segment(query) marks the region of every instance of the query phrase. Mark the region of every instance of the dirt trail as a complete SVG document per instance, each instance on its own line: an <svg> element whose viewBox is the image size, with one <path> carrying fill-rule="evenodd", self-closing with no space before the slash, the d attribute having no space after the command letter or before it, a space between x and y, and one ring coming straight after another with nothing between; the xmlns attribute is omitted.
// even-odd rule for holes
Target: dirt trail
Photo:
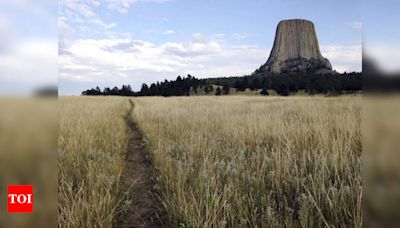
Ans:
<svg viewBox="0 0 400 228"><path fill-rule="evenodd" d="M129 112L125 118L131 132L131 136L129 140L127 156L126 157L126 166L124 176L127 183L134 183L129 194L129 200L131 200L131 205L129 209L120 220L117 227L163 227L162 219L159 218L159 213L157 205L157 199L154 190L154 177L150 159L146 154L144 146L142 142L142 134L132 118L132 112L135 104L130 100L129 101L131 106Z"/></svg>

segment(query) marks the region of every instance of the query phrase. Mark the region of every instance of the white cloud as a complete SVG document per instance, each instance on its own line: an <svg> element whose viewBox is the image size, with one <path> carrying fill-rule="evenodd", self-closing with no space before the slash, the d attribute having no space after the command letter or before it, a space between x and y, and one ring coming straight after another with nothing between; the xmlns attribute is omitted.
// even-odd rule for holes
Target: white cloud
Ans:
<svg viewBox="0 0 400 228"><path fill-rule="evenodd" d="M362 29L363 23L360 21L355 21L351 23L350 24L350 25L353 29L360 30Z"/></svg>
<svg viewBox="0 0 400 228"><path fill-rule="evenodd" d="M59 42L58 40L59 46L59 54L64 54L64 51L66 51L72 43L73 37L73 35L75 31L70 25L68 25L66 21L59 18L58 24L59 38Z"/></svg>
<svg viewBox="0 0 400 228"><path fill-rule="evenodd" d="M169 42L159 45L148 42L130 38L122 39L83 39L75 41L67 50L69 54L60 56L60 81L65 82L72 82L77 85L82 85L82 90L87 88L88 83L110 86L119 85L126 83L132 84L134 89L139 89L142 82L149 83L166 79L174 79L178 75L185 75L189 73L197 77L238 76L250 74L267 60L270 51L251 45L245 45L235 46L227 44L224 40L217 39L213 36L208 36L198 33L192 35L191 39L184 42ZM321 49L324 56L330 60L335 69L341 72L361 69L361 45L322 45ZM63 82L60 88L63 94Z"/></svg>
<svg viewBox="0 0 400 228"><path fill-rule="evenodd" d="M100 6L101 4L101 0L88 0L95 6Z"/></svg>
<svg viewBox="0 0 400 228"><path fill-rule="evenodd" d="M209 77L239 75L250 74L266 60L267 56L267 51L253 46L233 46L225 45L211 37L208 37L201 34L194 34L191 40L179 43L174 43L170 42L157 46L151 43L143 41L131 39L105 39L99 40L89 39L76 41L67 51L71 54L64 55L59 57L60 71L60 79L66 81L102 83L106 83L110 86L126 83L141 83L174 78L178 75L184 75L190 73L198 77Z"/></svg>
<svg viewBox="0 0 400 228"><path fill-rule="evenodd" d="M156 30L154 29L147 29L142 31L144 32L142 33L146 33L147 34L156 32Z"/></svg>
<svg viewBox="0 0 400 228"><path fill-rule="evenodd" d="M90 18L95 16L95 15L90 6L82 1L76 0L61 0L59 4L63 7L64 6L70 10L86 17L86 18Z"/></svg>
<svg viewBox="0 0 400 228"><path fill-rule="evenodd" d="M223 33L216 33L218 34L213 34L213 37L219 39L223 39L225 36L225 34Z"/></svg>
<svg viewBox="0 0 400 228"><path fill-rule="evenodd" d="M115 27L116 27L117 24L115 23L110 23L108 24L104 22L104 21L97 17L93 19L89 21L89 22L98 26L106 30L109 30Z"/></svg>
<svg viewBox="0 0 400 228"><path fill-rule="evenodd" d="M167 30L162 33L165 35L170 35L175 34L175 31L171 30Z"/></svg>
<svg viewBox="0 0 400 228"><path fill-rule="evenodd" d="M221 44L217 41L210 37L207 37L201 34L197 33L192 35L192 39L190 41L179 43L167 43L161 46L166 53L173 55L183 57L193 56L206 55L222 51Z"/></svg>
<svg viewBox="0 0 400 228"><path fill-rule="evenodd" d="M334 69L341 73L345 72L358 71L362 71L362 44L348 45L333 44L331 45L321 45L321 51L323 56L329 59Z"/></svg>
<svg viewBox="0 0 400 228"><path fill-rule="evenodd" d="M168 0L105 0L107 3L109 8L112 9L116 10L121 13L123 14L128 12L128 10L131 6L132 5L139 2L156 2L160 3L170 1Z"/></svg>
<svg viewBox="0 0 400 228"><path fill-rule="evenodd" d="M61 0L60 2L58 22L59 34L59 54L67 54L68 52L66 49L74 42L75 34L78 36L92 36L93 34L106 36L108 37L125 36L125 34L116 33L112 30L118 25L112 22L110 23L104 21L100 16L96 14L95 8L100 6L105 1L97 0L88 0L84 1L80 0Z"/></svg>
<svg viewBox="0 0 400 228"><path fill-rule="evenodd" d="M233 36L235 39L239 39L240 40L245 39L249 36L247 34L241 33L234 33Z"/></svg>
<svg viewBox="0 0 400 228"><path fill-rule="evenodd" d="M107 23L102 20L98 15L96 15L92 9L92 7L96 7L100 5L100 1L93 0L89 0L88 2L76 0L60 0L60 7L61 13L60 11L59 21L66 21L75 22L81 25L81 28L88 24L97 26L102 29L107 30L114 28L117 25L114 23ZM83 16L85 18L80 18Z"/></svg>

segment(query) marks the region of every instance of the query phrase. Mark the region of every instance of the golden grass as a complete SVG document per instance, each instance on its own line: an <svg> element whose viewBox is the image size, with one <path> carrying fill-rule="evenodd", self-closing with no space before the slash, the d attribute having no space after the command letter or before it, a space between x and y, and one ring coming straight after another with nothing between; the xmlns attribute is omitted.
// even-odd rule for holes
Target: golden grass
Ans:
<svg viewBox="0 0 400 228"><path fill-rule="evenodd" d="M157 172L157 189L171 226L200 227L234 227L238 226L265 227L324 227L361 226L361 164L360 97L323 98L319 97L290 97L286 98L268 97L205 97L158 98L134 98L135 107L133 117L143 132L146 145L153 159L153 165ZM59 227L110 227L115 225L115 219L119 212L124 209L126 186L121 178L129 134L124 118L130 106L126 98L101 97L62 97L60 102L59 169Z"/></svg>
<svg viewBox="0 0 400 228"><path fill-rule="evenodd" d="M319 98L295 97L282 98L254 97L235 97L135 98L134 117L144 134L148 150L152 154L154 166L158 172L158 186L162 201L172 226L199 227L235 227L239 226L262 227L298 227L343 227L361 227L361 166L360 97Z"/></svg>
<svg viewBox="0 0 400 228"><path fill-rule="evenodd" d="M124 157L126 153L129 133L124 118L129 108L128 99L109 97L60 97L59 102L60 111L59 156L59 227L112 227L115 223L115 219L123 206L125 188L121 177L124 165Z"/></svg>

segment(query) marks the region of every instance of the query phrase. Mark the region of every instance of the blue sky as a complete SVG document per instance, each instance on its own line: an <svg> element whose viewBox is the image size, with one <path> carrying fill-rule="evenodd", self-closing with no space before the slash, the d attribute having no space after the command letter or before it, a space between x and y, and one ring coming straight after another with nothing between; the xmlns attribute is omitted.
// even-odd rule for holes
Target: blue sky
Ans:
<svg viewBox="0 0 400 228"><path fill-rule="evenodd" d="M361 9L364 26L363 27L363 40L368 43L385 43L394 44L399 42L400 38L400 31L398 23L400 19L399 9L400 9L400 0L389 0L379 1L371 0L367 0L362 2Z"/></svg>
<svg viewBox="0 0 400 228"><path fill-rule="evenodd" d="M295 0L266 1L224 0L217 1L203 0L61 0L1 0L0 5L0 94L25 92L44 85L59 84L61 95L78 95L83 90L98 85L102 87L126 84L130 84L137 90L143 82L149 83L191 73L197 77L211 77L249 74L267 60L272 44L277 23L282 19L295 18L304 18L313 21L316 27L322 53L330 60L334 68L339 71L359 71L361 67L361 51L374 58L382 69L390 71L400 71L400 56L400 32L398 28L400 0L364 0L339 1Z"/></svg>
<svg viewBox="0 0 400 228"><path fill-rule="evenodd" d="M339 72L361 70L362 35L362 15L360 1L273 0L269 1L221 0L217 1L207 0L196 1L192 0L61 0L59 7L59 91L63 95L78 94L85 89L97 86L119 86L130 83L135 90L139 89L142 83L150 83L167 79L174 79L178 75L185 75L189 73L199 78L250 74L267 60L273 41L277 24L281 19L301 18L313 21L316 27L322 53L325 57L329 58L334 68Z"/></svg>
<svg viewBox="0 0 400 228"><path fill-rule="evenodd" d="M199 33L210 35L222 33L231 36L236 33L246 35L246 39L239 40L228 37L233 44L244 44L253 43L265 48L269 48L273 39L275 29L278 22L283 19L294 18L301 18L308 19L314 22L318 29L318 35L321 40L327 43L350 43L361 42L361 32L352 28L353 23L361 22L361 8L357 1L345 1L285 0L273 1L257 0L253 1L237 0L204 0L200 1L178 0L156 0L154 1L134 1L130 7L120 7L103 4L92 8L93 12L99 16L107 24L115 24L113 31L131 34L137 38L149 41L159 45L169 41L190 39L192 34ZM107 38L107 34L97 34L90 32L78 34L76 37ZM176 32L168 36L162 36L162 33L169 30Z"/></svg>
<svg viewBox="0 0 400 228"><path fill-rule="evenodd" d="M182 40L190 38L191 34L200 33L207 35L222 33L226 34L229 41L235 44L255 44L261 47L269 48L273 39L274 31L278 22L283 19L294 18L303 18L311 20L315 23L321 40L328 43L350 43L359 42L361 37L360 31L350 28L352 23L361 21L361 16L357 4L346 1L327 1L323 4L311 0L300 1L296 0L264 1L225 0L215 1L211 0L195 1L176 0L161 4L139 3L130 9L128 13L120 15L116 14L115 21L122 31L129 31L141 38L160 44L168 40ZM143 33L149 29L154 29L158 31L172 30L177 33L168 38ZM238 40L231 36L236 33L245 34L247 39ZM338 37L338 33L343 34Z"/></svg>

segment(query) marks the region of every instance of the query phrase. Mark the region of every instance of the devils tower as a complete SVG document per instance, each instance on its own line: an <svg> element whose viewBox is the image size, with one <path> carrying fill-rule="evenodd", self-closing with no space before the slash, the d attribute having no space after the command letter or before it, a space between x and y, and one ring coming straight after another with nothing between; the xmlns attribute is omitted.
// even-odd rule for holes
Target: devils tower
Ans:
<svg viewBox="0 0 400 228"><path fill-rule="evenodd" d="M273 48L267 61L257 72L265 72L277 74L294 72L301 73L333 73L331 64L330 64L329 60L323 57L320 51L318 41L314 24L310 21L302 19L293 19L291 20L284 20L279 23L277 27Z"/></svg>

